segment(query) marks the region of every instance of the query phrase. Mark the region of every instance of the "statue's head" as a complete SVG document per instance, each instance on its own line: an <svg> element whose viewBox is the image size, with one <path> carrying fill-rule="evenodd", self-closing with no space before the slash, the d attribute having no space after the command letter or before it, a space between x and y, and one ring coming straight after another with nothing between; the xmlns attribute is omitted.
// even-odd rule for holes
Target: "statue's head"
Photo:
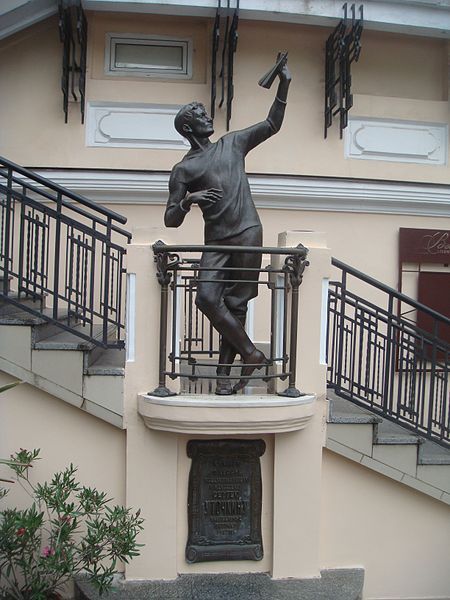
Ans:
<svg viewBox="0 0 450 600"><path fill-rule="evenodd" d="M214 133L213 122L207 113L203 104L198 102L192 102L182 107L177 114L174 121L175 128L182 136L187 138L194 137L201 138L208 137Z"/></svg>

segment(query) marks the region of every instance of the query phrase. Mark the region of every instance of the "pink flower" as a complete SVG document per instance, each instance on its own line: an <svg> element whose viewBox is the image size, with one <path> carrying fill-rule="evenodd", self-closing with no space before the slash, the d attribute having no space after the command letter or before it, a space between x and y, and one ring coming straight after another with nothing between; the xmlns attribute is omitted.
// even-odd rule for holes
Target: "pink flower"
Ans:
<svg viewBox="0 0 450 600"><path fill-rule="evenodd" d="M26 532L26 529L23 527L19 528L16 532L16 535L19 537L23 536Z"/></svg>
<svg viewBox="0 0 450 600"><path fill-rule="evenodd" d="M43 548L42 552L42 556L47 557L53 556L55 554L55 550L52 548L48 546L47 546Z"/></svg>

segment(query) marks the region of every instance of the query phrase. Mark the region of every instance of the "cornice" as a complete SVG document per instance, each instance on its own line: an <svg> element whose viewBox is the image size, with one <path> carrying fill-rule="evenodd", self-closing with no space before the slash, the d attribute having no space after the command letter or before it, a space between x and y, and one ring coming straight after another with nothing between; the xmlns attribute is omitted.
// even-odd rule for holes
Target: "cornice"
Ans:
<svg viewBox="0 0 450 600"><path fill-rule="evenodd" d="M364 27L368 29L436 37L447 38L450 30L450 0L371 0L364 3ZM324 0L313 2L309 0L240 0L240 18L253 20L276 21L328 27L334 27L342 16L342 3L335 0ZM147 0L143 1L129 0L83 0L84 8L97 11L112 11L204 17L214 17L217 5L217 0Z"/></svg>
<svg viewBox="0 0 450 600"><path fill-rule="evenodd" d="M250 175L249 180L255 204L259 208L283 210L304 210L396 214L450 217L450 186L421 183L351 180L332 178L255 175ZM41 169L36 172L60 185L101 203L112 204L128 204L165 205L168 194L168 182L169 174L165 172L132 172L85 170L57 170Z"/></svg>

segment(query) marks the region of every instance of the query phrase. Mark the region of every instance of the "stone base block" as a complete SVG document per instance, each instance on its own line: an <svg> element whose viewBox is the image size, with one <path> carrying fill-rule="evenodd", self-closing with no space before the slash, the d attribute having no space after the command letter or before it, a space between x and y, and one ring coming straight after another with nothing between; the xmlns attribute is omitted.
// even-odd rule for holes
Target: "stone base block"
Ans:
<svg viewBox="0 0 450 600"><path fill-rule="evenodd" d="M320 578L312 579L296 579L274 580L268 575L263 573L253 574L230 574L205 575L201 574L183 575L172 581L152 581L126 582L120 579L111 593L106 596L110 600L278 600L361 600L364 580L364 570L359 568L349 569L323 570ZM76 600L103 600L84 579L79 579L76 585Z"/></svg>

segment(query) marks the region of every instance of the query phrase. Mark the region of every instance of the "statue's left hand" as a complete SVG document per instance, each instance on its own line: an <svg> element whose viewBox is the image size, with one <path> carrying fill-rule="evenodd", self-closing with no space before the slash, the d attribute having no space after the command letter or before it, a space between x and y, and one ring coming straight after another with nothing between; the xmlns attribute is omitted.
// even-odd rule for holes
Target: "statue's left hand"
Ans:
<svg viewBox="0 0 450 600"><path fill-rule="evenodd" d="M201 207L206 208L210 205L221 199L223 194L221 189L210 188L209 189L193 192L188 195L187 200L189 205L196 203Z"/></svg>

